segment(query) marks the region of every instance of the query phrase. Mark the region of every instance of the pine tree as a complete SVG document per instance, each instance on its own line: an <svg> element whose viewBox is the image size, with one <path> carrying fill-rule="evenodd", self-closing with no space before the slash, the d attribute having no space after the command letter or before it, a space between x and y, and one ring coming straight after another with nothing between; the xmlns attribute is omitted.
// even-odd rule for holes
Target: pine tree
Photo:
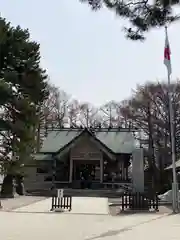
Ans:
<svg viewBox="0 0 180 240"><path fill-rule="evenodd" d="M0 76L1 80L0 91L0 105L2 113L1 122L5 124L4 127L6 126L6 131L1 131L0 135L3 136L4 155L2 156L3 160L3 165L6 175L2 189L2 195L12 195L12 180L14 176L18 174L20 176L22 172L22 166L27 162L35 148L34 145L35 143L36 129L38 122L40 105L48 95L46 78L47 79L46 72L40 66L40 46L35 42L30 40L30 35L27 29L21 29L20 25L15 28L10 25L5 19L0 18Z"/></svg>
<svg viewBox="0 0 180 240"><path fill-rule="evenodd" d="M179 16L173 14L172 8L175 4L179 3L179 0L154 0L154 2L149 3L149 0L143 0L141 1L137 0L133 1L113 0L79 0L82 2L87 3L91 6L92 10L96 11L100 9L105 5L109 10L114 11L116 15L124 19L128 19L132 27L124 28L126 37L132 40L145 40L144 33L153 28L163 26L167 23L173 22L179 19Z"/></svg>

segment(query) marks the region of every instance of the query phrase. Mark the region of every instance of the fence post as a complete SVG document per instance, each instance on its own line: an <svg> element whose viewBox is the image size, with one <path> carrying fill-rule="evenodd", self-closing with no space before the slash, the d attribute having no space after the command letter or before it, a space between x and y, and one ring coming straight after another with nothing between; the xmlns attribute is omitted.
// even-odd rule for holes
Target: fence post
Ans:
<svg viewBox="0 0 180 240"><path fill-rule="evenodd" d="M156 203L155 210L158 211L159 211L159 202L158 195L156 193L155 199Z"/></svg>
<svg viewBox="0 0 180 240"><path fill-rule="evenodd" d="M122 211L124 211L124 198L125 194L123 194L122 197Z"/></svg>
<svg viewBox="0 0 180 240"><path fill-rule="evenodd" d="M70 195L70 206L69 211L73 210L72 209L72 197Z"/></svg>
<svg viewBox="0 0 180 240"><path fill-rule="evenodd" d="M50 211L53 211L54 209L54 196L52 196L51 208Z"/></svg>

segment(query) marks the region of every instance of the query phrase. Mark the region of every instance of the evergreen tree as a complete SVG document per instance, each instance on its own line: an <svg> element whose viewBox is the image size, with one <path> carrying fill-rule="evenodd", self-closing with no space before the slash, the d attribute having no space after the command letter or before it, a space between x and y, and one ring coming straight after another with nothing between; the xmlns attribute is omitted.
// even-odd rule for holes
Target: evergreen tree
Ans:
<svg viewBox="0 0 180 240"><path fill-rule="evenodd" d="M177 0L156 0L152 1L144 0L141 1L137 0L133 1L113 0L81 0L79 1L87 3L91 6L92 10L98 10L104 6L111 10L115 12L116 15L124 19L128 19L132 26L129 28L124 28L126 35L126 37L132 40L144 40L144 33L148 31L152 28L163 26L167 23L173 22L179 19L179 16L176 15L175 16L171 7L180 2Z"/></svg>
<svg viewBox="0 0 180 240"><path fill-rule="evenodd" d="M46 78L47 78L46 72L40 67L40 52L39 50L40 46L35 42L30 40L30 35L27 29L21 29L20 25L15 28L11 27L10 23L7 23L5 19L0 18L0 76L1 80L0 89L0 104L2 115L0 124L6 126L5 130L1 131L0 135L3 136L3 141L4 155L2 156L3 162L3 166L6 176L2 188L2 195L12 195L12 189L13 191L12 183L13 177L18 174L21 175L22 171L22 167L30 157L35 148L34 145L35 144L36 130L38 122L40 105L48 95Z"/></svg>

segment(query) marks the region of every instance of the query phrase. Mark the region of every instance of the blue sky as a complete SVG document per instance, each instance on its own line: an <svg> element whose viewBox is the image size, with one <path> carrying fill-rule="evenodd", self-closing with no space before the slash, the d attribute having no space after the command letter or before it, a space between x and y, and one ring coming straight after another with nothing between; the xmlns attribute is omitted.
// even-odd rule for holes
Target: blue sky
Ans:
<svg viewBox="0 0 180 240"><path fill-rule="evenodd" d="M32 39L38 41L41 45L42 66L47 69L50 78L53 83L81 101L91 102L96 105L100 105L113 99L119 101L130 96L131 92L137 85L149 80L165 80L167 75L165 66L163 64L164 36L164 29L154 30L147 34L147 40L143 43L130 41L125 39L122 29L128 22L123 21L108 10L104 9L96 13L91 11L87 5L79 3L79 0L55 0L51 1L35 0L27 1L29 0L1 0L1 15L6 18L14 25L18 24L25 28L29 28ZM179 31L180 23L169 26L169 37L172 55L172 80L180 76L180 35Z"/></svg>

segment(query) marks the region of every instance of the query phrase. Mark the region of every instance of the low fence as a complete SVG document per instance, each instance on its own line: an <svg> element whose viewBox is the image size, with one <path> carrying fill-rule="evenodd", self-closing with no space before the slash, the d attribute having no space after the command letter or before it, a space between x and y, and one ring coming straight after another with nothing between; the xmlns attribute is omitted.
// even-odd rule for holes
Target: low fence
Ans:
<svg viewBox="0 0 180 240"><path fill-rule="evenodd" d="M158 196L156 195L150 198L146 195L142 193L138 193L139 192L135 193L124 193L122 196L121 207L122 211L124 211L128 209L133 210L149 210L147 211L153 210L158 211L159 207L159 203Z"/></svg>
<svg viewBox="0 0 180 240"><path fill-rule="evenodd" d="M64 197L53 196L52 199L51 211L55 210L56 209L61 209L63 210L68 209L66 210L71 211L72 207L72 196L62 196Z"/></svg>

